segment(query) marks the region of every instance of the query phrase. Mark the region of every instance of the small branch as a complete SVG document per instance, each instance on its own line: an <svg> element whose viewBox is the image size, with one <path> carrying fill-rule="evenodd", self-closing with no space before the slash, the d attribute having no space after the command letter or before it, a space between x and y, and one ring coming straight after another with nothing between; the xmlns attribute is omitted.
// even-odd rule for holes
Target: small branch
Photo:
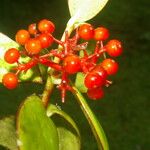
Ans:
<svg viewBox="0 0 150 150"><path fill-rule="evenodd" d="M39 61L40 63L52 68L58 71L62 71L62 66L58 64L53 62L53 61L43 58L40 58Z"/></svg>
<svg viewBox="0 0 150 150"><path fill-rule="evenodd" d="M44 91L42 95L42 101L45 107L47 107L50 99L50 96L53 90L54 84L53 85L51 77L49 74L45 85Z"/></svg>
<svg viewBox="0 0 150 150"><path fill-rule="evenodd" d="M48 75L45 86L42 96L42 101L45 107L47 107L48 104L50 99L50 96L53 90L54 84L53 83L50 75ZM73 24L72 26L67 26L65 30L61 39L62 43L65 39L65 35L66 31L68 31L68 35L69 37L72 32L74 28ZM57 64L59 64L60 60L58 57L55 57L53 62ZM60 44L58 47L58 52L60 49L60 52L63 48ZM51 74L53 74L53 70L51 70Z"/></svg>
<svg viewBox="0 0 150 150"><path fill-rule="evenodd" d="M100 42L101 46L101 48L102 50L104 46L103 45L103 41ZM104 51L103 56L105 60L106 58L106 53Z"/></svg>

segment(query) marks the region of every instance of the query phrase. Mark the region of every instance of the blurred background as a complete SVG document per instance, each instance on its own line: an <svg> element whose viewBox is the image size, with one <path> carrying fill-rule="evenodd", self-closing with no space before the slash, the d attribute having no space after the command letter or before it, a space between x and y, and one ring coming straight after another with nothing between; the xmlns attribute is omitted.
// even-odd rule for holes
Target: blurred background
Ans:
<svg viewBox="0 0 150 150"><path fill-rule="evenodd" d="M106 6L94 19L88 22L92 23L95 27L100 26L105 26L110 30L111 38L115 38L119 39L123 42L124 52L122 56L116 59L120 65L120 69L117 75L111 78L115 83L110 87L106 89L105 94L106 92L105 98L99 101L93 101L86 99L103 126L109 142L111 150L150 150L150 19L150 8L149 10L150 0L129 0L131 1L123 0L124 1L116 0L110 0ZM56 26L55 37L60 38L64 30L66 23L70 17L67 4L67 0L0 0L0 32L5 34L14 39L15 33L21 28L26 28L30 24L44 18L48 18L54 22ZM0 117L2 117L15 114L20 103L24 99L29 95L33 93L41 94L43 86L41 85L27 83L21 85L16 89L12 91L7 90L0 84ZM58 92L57 90L53 95L54 103L58 103L62 108L65 111L73 117L80 129L82 137L82 150L97 150L97 146L88 124L81 111L80 108L71 94L67 96L65 104L61 104Z"/></svg>

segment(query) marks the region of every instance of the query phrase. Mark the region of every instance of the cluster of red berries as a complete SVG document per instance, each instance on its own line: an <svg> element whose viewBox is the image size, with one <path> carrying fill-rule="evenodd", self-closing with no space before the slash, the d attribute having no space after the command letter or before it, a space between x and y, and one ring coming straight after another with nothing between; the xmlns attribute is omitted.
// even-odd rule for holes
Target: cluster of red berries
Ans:
<svg viewBox="0 0 150 150"><path fill-rule="evenodd" d="M11 48L6 51L4 58L6 62L10 64L17 63L17 67L13 68L17 71L14 73L8 73L3 76L3 83L8 89L12 89L16 88L18 84L18 80L17 75L21 72L26 71L39 64L43 64L44 65L52 68L60 73L61 77L61 83L57 87L61 90L62 100L64 102L65 95L67 90L74 91L70 84L69 75L75 74L79 72L85 73L84 84L88 88L87 95L92 99L99 99L103 97L104 93L102 87L111 84L111 81L107 80L108 75L114 75L118 70L118 63L114 59L110 58L106 58L105 55L107 54L112 57L118 57L122 52L122 47L121 42L115 39L108 41L104 46L104 41L108 39L109 35L109 31L104 27L98 27L95 30L91 24L82 24L77 28L74 36L69 37L67 30L65 33L65 37L64 41L59 40L55 38L52 34L55 30L55 26L50 20L44 19L37 24L33 24L29 25L28 30L23 30L25 29L19 30L16 34L16 41L23 47L21 51L19 51L15 48ZM93 38L96 42L93 52L89 54L87 50L88 43ZM19 59L22 54L31 58L28 63L20 63ZM61 46L61 50L59 49L50 49L50 47L54 42ZM60 59L59 63L53 62L55 56ZM87 42L79 43L79 39L87 40ZM99 58L103 57L103 61L99 64ZM78 52L83 51L83 56L80 56Z"/></svg>

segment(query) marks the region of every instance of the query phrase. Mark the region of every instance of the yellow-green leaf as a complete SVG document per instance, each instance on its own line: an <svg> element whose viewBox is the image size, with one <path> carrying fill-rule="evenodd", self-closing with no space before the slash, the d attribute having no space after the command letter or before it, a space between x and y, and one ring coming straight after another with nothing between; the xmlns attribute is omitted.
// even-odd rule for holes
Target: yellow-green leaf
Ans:
<svg viewBox="0 0 150 150"><path fill-rule="evenodd" d="M6 74L6 73L11 71L13 67L16 67L16 64L8 64L6 61L5 63L4 56L5 52L10 48L17 48L19 50L21 49L20 45L11 39L7 36L2 33L0 33L0 82L2 82L3 75ZM36 68L38 67L33 67L35 68L30 69L25 73L21 73L19 76L19 80L22 81L29 81L41 83L42 81L41 75L38 69ZM21 57L19 60L20 63L26 63L31 59L28 57Z"/></svg>
<svg viewBox="0 0 150 150"><path fill-rule="evenodd" d="M87 92L87 89L84 83L85 74L84 74L80 72L78 74L77 72L75 83L75 85L80 92L85 93Z"/></svg>
<svg viewBox="0 0 150 150"><path fill-rule="evenodd" d="M18 115L17 120L17 124L18 142L20 150L59 150L59 145L57 129L55 125L51 119L46 115L46 111L41 100L38 96L33 95L29 97L28 97L21 106Z"/></svg>

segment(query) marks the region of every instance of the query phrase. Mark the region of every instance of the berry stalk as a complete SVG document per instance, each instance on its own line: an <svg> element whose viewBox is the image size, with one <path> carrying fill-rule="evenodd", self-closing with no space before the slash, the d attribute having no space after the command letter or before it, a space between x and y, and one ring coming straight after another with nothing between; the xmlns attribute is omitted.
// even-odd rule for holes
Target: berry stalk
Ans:
<svg viewBox="0 0 150 150"><path fill-rule="evenodd" d="M52 83L51 74L55 73L54 72L54 70L50 70L50 73L49 71L48 75L44 89L42 96L42 101L45 107L47 107L48 104L50 99L50 96L53 90L54 84ZM68 33L67 33L69 37L70 35L74 29L74 24L71 25L67 25L67 26L62 36L61 40L62 42L65 41L66 34L66 30ZM55 57L53 62L57 64L59 64L60 60L60 58L56 57ZM60 44L58 47L58 51L62 51L63 48Z"/></svg>
<svg viewBox="0 0 150 150"><path fill-rule="evenodd" d="M53 83L50 75L48 75L46 83L44 89L42 96L42 101L45 107L47 107L50 99L50 96L53 90L54 84Z"/></svg>

